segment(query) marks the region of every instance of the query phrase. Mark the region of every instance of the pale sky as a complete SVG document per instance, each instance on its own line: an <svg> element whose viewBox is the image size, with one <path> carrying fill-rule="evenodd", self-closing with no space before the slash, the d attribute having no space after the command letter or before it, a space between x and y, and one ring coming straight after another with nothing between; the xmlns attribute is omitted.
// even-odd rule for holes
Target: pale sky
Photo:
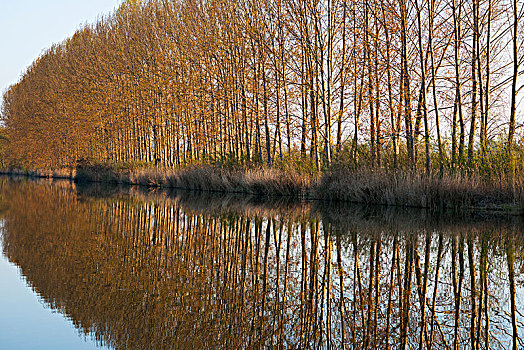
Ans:
<svg viewBox="0 0 524 350"><path fill-rule="evenodd" d="M82 24L95 22L98 16L111 13L123 0L0 0L0 96L9 85L18 81L19 77L34 60L39 56L41 52L55 43L60 42L74 33Z"/></svg>

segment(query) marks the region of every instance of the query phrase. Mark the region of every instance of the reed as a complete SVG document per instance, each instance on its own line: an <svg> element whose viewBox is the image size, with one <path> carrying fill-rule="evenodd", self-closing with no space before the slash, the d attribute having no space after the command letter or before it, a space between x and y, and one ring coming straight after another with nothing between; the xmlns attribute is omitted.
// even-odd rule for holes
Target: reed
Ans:
<svg viewBox="0 0 524 350"><path fill-rule="evenodd" d="M315 189L316 196L325 200L348 201L386 205L421 207L441 210L467 208L474 208L486 210L497 210L514 209L522 206L523 200L522 181L502 178L496 179L484 179L476 175L450 172L439 174L429 175L408 171L392 171L365 169L358 170L339 170L324 173L319 184Z"/></svg>
<svg viewBox="0 0 524 350"><path fill-rule="evenodd" d="M164 168L120 168L102 165L80 167L74 172L57 173L57 177L74 177L77 182L97 182L167 188L174 188L205 192L242 193L265 197L284 196L300 199L312 199L328 201L341 201L394 206L429 208L436 211L463 210L492 211L514 214L521 213L524 206L524 195L522 178L512 179L501 176L497 178L483 178L478 175L458 172L436 173L429 175L408 170L389 171L384 169L363 168L355 169L340 167L326 170L321 173L313 173L291 168L269 168L265 167L249 168L204 165L187 167L178 169ZM55 177L52 172L38 173L47 177Z"/></svg>
<svg viewBox="0 0 524 350"><path fill-rule="evenodd" d="M16 168L5 168L7 169L0 168L0 175L19 176L23 176L35 178L63 179L68 179L72 180L76 178L76 169L61 168L55 169L35 169L31 170Z"/></svg>
<svg viewBox="0 0 524 350"><path fill-rule="evenodd" d="M283 196L306 197L314 182L315 178L309 175L297 172L272 168L240 169L217 166L194 166L178 169L149 168L120 170L107 166L96 165L78 169L77 176L77 181L100 182L109 182L136 185L159 187L187 189L197 191L206 191L236 193L245 193L269 196Z"/></svg>

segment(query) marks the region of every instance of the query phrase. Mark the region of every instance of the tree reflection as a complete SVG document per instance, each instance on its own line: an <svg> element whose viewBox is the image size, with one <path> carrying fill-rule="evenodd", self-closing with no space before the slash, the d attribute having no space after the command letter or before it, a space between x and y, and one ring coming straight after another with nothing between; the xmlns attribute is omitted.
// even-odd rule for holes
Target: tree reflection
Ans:
<svg viewBox="0 0 524 350"><path fill-rule="evenodd" d="M324 206L310 203L259 203L232 198L195 197L184 194L145 193L135 189L126 189L126 194L116 191L105 197L77 190L72 184L2 181L0 195L4 220L3 253L21 269L28 282L49 306L67 315L80 330L117 349L208 348L435 349L522 348L522 302L524 241L519 220L476 220L441 218L394 213L378 209Z"/></svg>

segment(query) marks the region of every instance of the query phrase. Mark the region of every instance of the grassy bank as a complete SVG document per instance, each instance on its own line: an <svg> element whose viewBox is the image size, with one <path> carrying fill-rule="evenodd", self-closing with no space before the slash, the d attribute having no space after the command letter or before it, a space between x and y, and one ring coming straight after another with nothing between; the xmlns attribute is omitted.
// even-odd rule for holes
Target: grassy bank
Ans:
<svg viewBox="0 0 524 350"><path fill-rule="evenodd" d="M34 178L64 179L75 180L77 173L76 169L67 169L63 168L51 170L40 170L38 169L30 170L15 168L4 168L0 168L0 175L19 176L24 176Z"/></svg>
<svg viewBox="0 0 524 350"><path fill-rule="evenodd" d="M406 171L390 172L364 169L356 171L341 170L326 172L321 178L315 189L316 195L321 199L348 201L385 205L406 206L428 208L440 211L470 209L484 211L505 211L516 214L521 213L524 206L524 196L522 180L495 179L487 180L474 175L451 173L428 175Z"/></svg>
<svg viewBox="0 0 524 350"><path fill-rule="evenodd" d="M98 165L77 169L76 181L101 182L110 182L123 184L186 189L198 191L209 191L235 193L245 193L269 196L289 196L305 198L309 196L309 192L315 185L315 177L292 171L285 171L271 168L249 169L239 169L214 166L192 166L179 169L146 168L138 169L116 169L112 167Z"/></svg>
<svg viewBox="0 0 524 350"><path fill-rule="evenodd" d="M242 193L260 196L287 196L299 199L310 199L330 201L342 201L393 206L429 208L436 211L465 210L522 214L524 206L524 194L522 181L502 178L487 180L474 175L455 173L434 174L430 176L405 170L393 171L364 169L354 170L347 168L333 169L317 174L287 169L265 168L246 169L215 166L195 166L178 169L146 168L134 169L97 165L80 168L72 171L65 170L24 172L20 171L2 171L6 173L37 177L66 178L81 182L100 182L168 188L178 188L199 191L234 193Z"/></svg>

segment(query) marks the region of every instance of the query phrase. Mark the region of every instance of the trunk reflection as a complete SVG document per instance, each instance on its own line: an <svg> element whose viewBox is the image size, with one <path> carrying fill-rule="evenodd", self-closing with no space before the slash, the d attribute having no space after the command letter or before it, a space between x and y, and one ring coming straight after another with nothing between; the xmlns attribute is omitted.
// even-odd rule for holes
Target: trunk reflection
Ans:
<svg viewBox="0 0 524 350"><path fill-rule="evenodd" d="M255 200L157 192L145 193L138 189L104 190L105 196L92 187L80 189L68 183L17 182L4 180L1 184L1 206L3 210L3 250L8 259L19 266L27 281L49 306L70 317L78 328L105 344L118 349L179 348L237 348L407 349L518 348L522 346L522 319L524 242L521 219L486 220L430 217L427 213L392 212L385 209L322 205L318 203L259 203Z"/></svg>

